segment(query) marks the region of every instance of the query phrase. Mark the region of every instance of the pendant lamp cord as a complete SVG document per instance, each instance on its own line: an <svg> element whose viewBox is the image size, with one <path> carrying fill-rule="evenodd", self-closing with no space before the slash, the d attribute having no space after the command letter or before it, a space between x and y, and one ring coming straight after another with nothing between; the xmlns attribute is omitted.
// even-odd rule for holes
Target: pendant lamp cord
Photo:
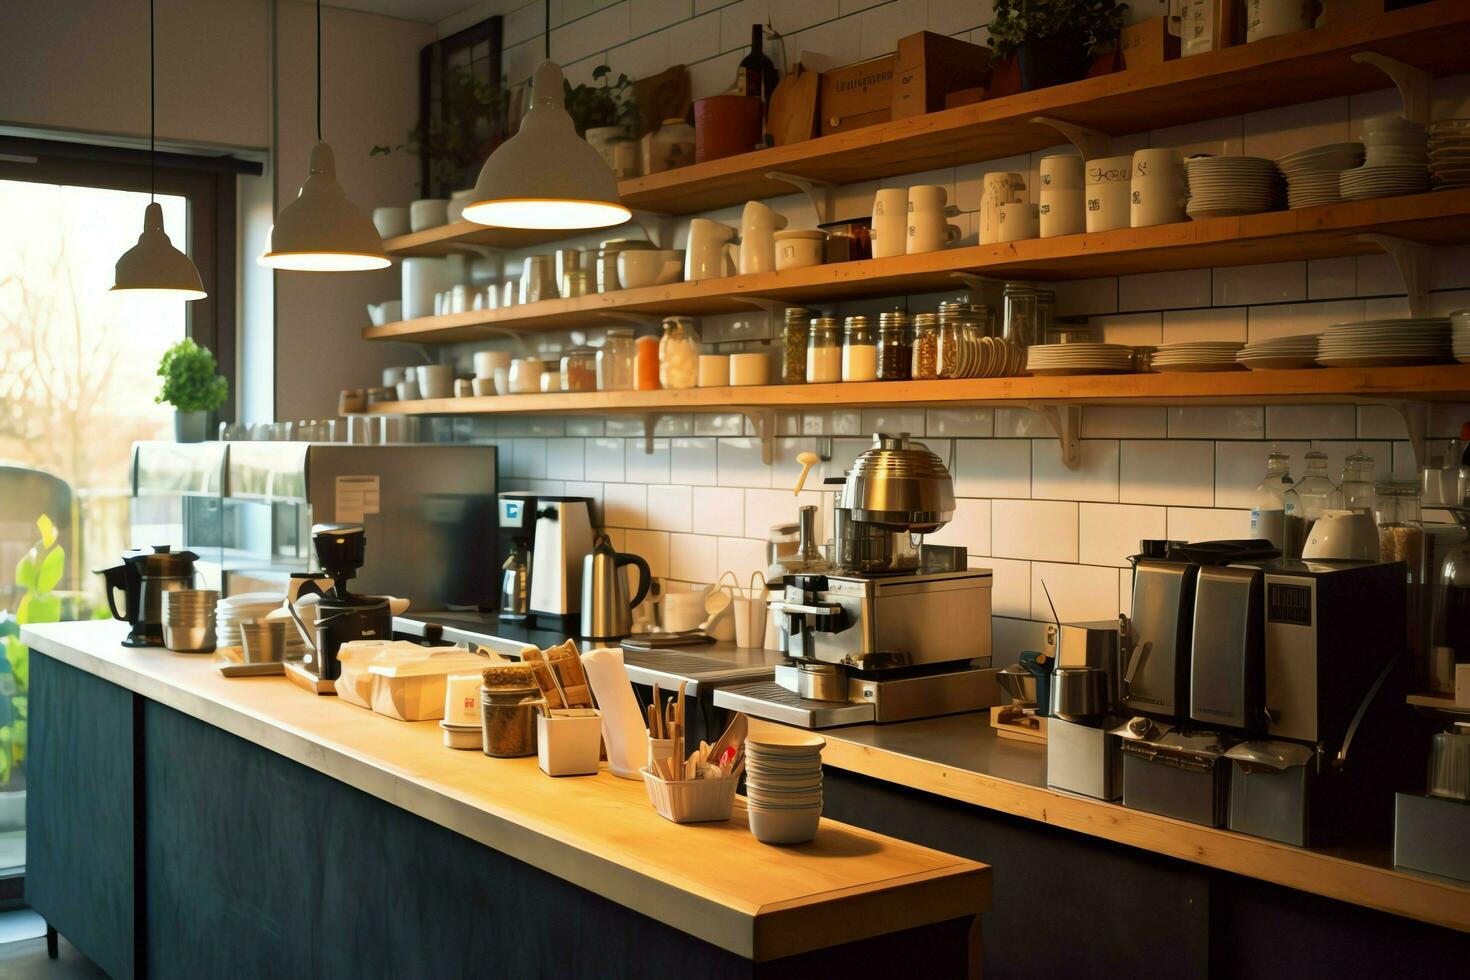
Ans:
<svg viewBox="0 0 1470 980"><path fill-rule="evenodd" d="M546 0L545 7L544 53L547 60L550 60L551 54L550 40L551 22L551 0Z"/></svg>
<svg viewBox="0 0 1470 980"><path fill-rule="evenodd" d="M154 202L156 194L156 89L154 21L155 17L155 0L149 0L149 33L150 37L149 52L150 114L150 203Z"/></svg>
<svg viewBox="0 0 1470 980"><path fill-rule="evenodd" d="M322 97L321 90L322 56L321 5L321 0L317 0L316 5L316 121L317 141L321 143L322 137L321 113Z"/></svg>

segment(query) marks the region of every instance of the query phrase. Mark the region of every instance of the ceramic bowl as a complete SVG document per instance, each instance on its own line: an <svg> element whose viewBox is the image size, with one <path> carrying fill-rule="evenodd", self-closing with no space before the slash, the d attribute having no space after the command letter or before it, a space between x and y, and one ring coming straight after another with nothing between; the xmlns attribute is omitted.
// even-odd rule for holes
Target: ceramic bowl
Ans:
<svg viewBox="0 0 1470 980"><path fill-rule="evenodd" d="M1362 511L1328 510L1312 524L1302 555L1305 560L1338 560L1377 561L1380 557L1380 544L1377 527L1372 514Z"/></svg>
<svg viewBox="0 0 1470 980"><path fill-rule="evenodd" d="M747 804L749 824L753 835L761 842L771 844L792 844L805 842L814 838L819 827L822 810L820 806L788 810L778 810Z"/></svg>
<svg viewBox="0 0 1470 980"><path fill-rule="evenodd" d="M680 282L683 276L684 252L680 250L625 250L617 253L618 278L624 288L629 289Z"/></svg>

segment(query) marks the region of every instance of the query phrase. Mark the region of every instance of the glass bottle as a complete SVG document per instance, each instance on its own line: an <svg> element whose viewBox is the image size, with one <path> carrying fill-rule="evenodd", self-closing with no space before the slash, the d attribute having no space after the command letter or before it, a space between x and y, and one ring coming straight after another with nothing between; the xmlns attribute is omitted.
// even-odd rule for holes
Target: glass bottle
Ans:
<svg viewBox="0 0 1470 980"><path fill-rule="evenodd" d="M938 316L933 313L921 313L914 316L914 324L912 379L917 380L931 380L938 377L939 347Z"/></svg>
<svg viewBox="0 0 1470 980"><path fill-rule="evenodd" d="M1328 458L1325 453L1313 450L1304 455L1304 477L1292 487L1299 505L1298 515L1309 525L1320 517L1325 510L1332 509L1338 489L1327 476Z"/></svg>
<svg viewBox="0 0 1470 980"><path fill-rule="evenodd" d="M873 381L877 379L877 352L876 341L869 318L861 315L847 316L844 328L844 337L842 353L841 379L845 382Z"/></svg>
<svg viewBox="0 0 1470 980"><path fill-rule="evenodd" d="M807 383L829 383L842 381L842 348L838 339L838 323L835 317L812 317L809 326L806 372Z"/></svg>
<svg viewBox="0 0 1470 980"><path fill-rule="evenodd" d="M685 389L695 387L698 380L698 339L691 317L675 316L663 319L663 334L659 341L659 382L664 389Z"/></svg>
<svg viewBox="0 0 1470 980"><path fill-rule="evenodd" d="M1038 306L1036 291L1027 285L1019 283L1007 283L1004 288L1004 338L1024 349L1045 342L1044 337L1037 334Z"/></svg>
<svg viewBox="0 0 1470 980"><path fill-rule="evenodd" d="M632 328L611 328L607 332L604 344L598 351L596 359L597 383L598 390L628 390L634 387L635 347Z"/></svg>
<svg viewBox="0 0 1470 980"><path fill-rule="evenodd" d="M912 373L914 352L911 337L910 318L903 310L893 310L880 314L877 350L878 357L877 376L879 380L910 380Z"/></svg>
<svg viewBox="0 0 1470 980"><path fill-rule="evenodd" d="M1346 457L1340 491L1341 497L1341 509L1372 512L1374 508L1375 497L1374 490L1374 476L1375 464L1373 458L1362 453L1360 449Z"/></svg>
<svg viewBox="0 0 1470 980"><path fill-rule="evenodd" d="M769 100L779 80L779 74L773 62L763 51L764 33L763 24L752 24L750 52L741 60L738 67L735 94L760 97L762 104L763 120L769 108Z"/></svg>
<svg viewBox="0 0 1470 980"><path fill-rule="evenodd" d="M785 310L783 330L783 351L781 379L783 383L802 383L806 381L807 352L809 328L808 322L813 312L803 307L790 307Z"/></svg>
<svg viewBox="0 0 1470 980"><path fill-rule="evenodd" d="M1300 556L1304 536L1300 533L1302 525L1301 516L1287 513L1286 491L1291 487L1289 472L1290 456L1274 449L1268 456L1266 475L1256 489L1250 515L1251 537L1267 539L1287 557Z"/></svg>
<svg viewBox="0 0 1470 980"><path fill-rule="evenodd" d="M659 352L660 338L652 335L638 337L636 343L636 389L641 390L657 390L661 388Z"/></svg>

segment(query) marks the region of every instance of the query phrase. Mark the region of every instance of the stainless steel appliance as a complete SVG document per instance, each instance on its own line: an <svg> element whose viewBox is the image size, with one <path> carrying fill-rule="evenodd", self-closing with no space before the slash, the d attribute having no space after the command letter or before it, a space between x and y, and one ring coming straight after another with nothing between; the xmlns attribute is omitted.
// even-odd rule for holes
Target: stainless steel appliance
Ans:
<svg viewBox="0 0 1470 980"><path fill-rule="evenodd" d="M1326 803L1317 797L1316 783L1324 767L1312 748L1300 743L1278 740L1253 740L1234 745L1224 753L1230 764L1228 828L1235 831L1304 847L1313 840L1312 808Z"/></svg>
<svg viewBox="0 0 1470 980"><path fill-rule="evenodd" d="M167 545L157 545L150 548L125 553L121 564L101 571L106 585L108 603L114 618L130 623L131 630L121 645L129 647L164 646L164 594L169 591L192 589L196 578L195 564L199 556L189 551L174 551ZM119 611L116 604L115 591L120 589L124 596L124 609Z"/></svg>
<svg viewBox="0 0 1470 980"><path fill-rule="evenodd" d="M1230 769L1224 754L1233 741L1218 732L1188 732L1144 718L1135 718L1113 732L1122 739L1123 765L1123 802L1125 806L1212 827L1223 827L1227 821Z"/></svg>
<svg viewBox="0 0 1470 980"><path fill-rule="evenodd" d="M649 566L641 556L615 552L606 535L598 535L593 550L584 558L580 624L581 634L584 638L599 640L619 640L632 634L632 610L642 602L647 595L651 579ZM630 566L639 569L640 579L634 595L630 598L622 569Z"/></svg>
<svg viewBox="0 0 1470 980"><path fill-rule="evenodd" d="M539 625L572 630L580 613L583 561L593 548L590 497L536 496L535 527L531 556L531 570L528 606Z"/></svg>
<svg viewBox="0 0 1470 980"><path fill-rule="evenodd" d="M825 573L804 572L788 575L783 600L772 604L772 611L783 618L788 637L786 662L776 667L774 684L725 687L714 693L717 705L792 724L821 727L865 721L897 721L979 709L1000 701L993 671L989 671L991 572L964 568L963 552L923 545L920 537L941 527L953 516L954 500L950 474L937 456L905 435L878 435L850 469L837 500L837 567Z"/></svg>
<svg viewBox="0 0 1470 980"><path fill-rule="evenodd" d="M1263 571L1260 567L1240 565L1200 567L1197 577L1191 636L1189 718L1194 722L1254 732L1265 728L1267 721L1264 703Z"/></svg>
<svg viewBox="0 0 1470 980"><path fill-rule="evenodd" d="M1075 722L1053 716L1047 722L1047 784L1053 787L1107 801L1116 801L1122 797L1122 765L1121 738L1110 729L1115 726Z"/></svg>
<svg viewBox="0 0 1470 980"><path fill-rule="evenodd" d="M497 495L497 521L505 558L501 568L501 583L498 607L500 620L506 622L525 622L529 616L531 561L531 550L535 527L535 494L505 490Z"/></svg>
<svg viewBox="0 0 1470 980"><path fill-rule="evenodd" d="M296 679L320 694L333 694L341 670L338 654L342 645L350 641L391 638L392 616L388 599L381 596L353 594L348 584L365 563L366 535L363 526L355 524L319 524L312 528L313 545L322 570L298 578L298 595L317 594L319 598L314 625L309 629L301 619L294 604L290 607L295 624L307 646L304 660L287 662L284 668L296 675ZM333 584L324 591L312 580L327 577Z"/></svg>
<svg viewBox="0 0 1470 980"><path fill-rule="evenodd" d="M1047 649L1052 651L1055 664L1051 679L1051 710L1046 729L1047 785L1101 799L1114 801L1122 796L1121 740L1112 730L1120 723L1112 714L1117 710L1119 697L1118 646L1119 633L1117 621L1097 621L1047 626Z"/></svg>

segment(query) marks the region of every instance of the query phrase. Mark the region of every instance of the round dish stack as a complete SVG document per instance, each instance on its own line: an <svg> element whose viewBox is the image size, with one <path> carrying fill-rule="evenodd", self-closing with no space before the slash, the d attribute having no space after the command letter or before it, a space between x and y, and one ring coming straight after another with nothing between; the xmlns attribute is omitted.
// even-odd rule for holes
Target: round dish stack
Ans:
<svg viewBox="0 0 1470 980"><path fill-rule="evenodd" d="M1281 176L1274 161L1262 157L1230 156L1198 156L1186 161L1186 174L1189 196L1185 211L1192 218L1244 215L1277 209L1280 200Z"/></svg>
<svg viewBox="0 0 1470 980"><path fill-rule="evenodd" d="M751 831L758 840L771 844L790 844L811 840L817 832L822 809L822 785L821 752L826 739L813 733L793 731L776 731L746 736L745 748L747 807Z"/></svg>
<svg viewBox="0 0 1470 980"><path fill-rule="evenodd" d="M1320 339L1318 363L1326 366L1361 367L1428 364L1450 361L1452 352L1450 322L1448 318L1405 318L1342 323L1329 326Z"/></svg>
<svg viewBox="0 0 1470 980"><path fill-rule="evenodd" d="M1161 372L1207 372L1237 370L1244 367L1235 360L1244 345L1238 342L1208 341L1196 341L1162 345L1152 356L1151 363L1153 370Z"/></svg>
<svg viewBox="0 0 1470 980"><path fill-rule="evenodd" d="M255 592L236 595L220 600L215 607L217 644L221 647L238 647L242 645L240 626L245 623L264 619L273 611L280 608L285 598L283 594L264 592ZM285 631L284 659L299 659L304 652L304 644L294 624L288 622L288 627ZM309 623L312 617L304 612L304 617Z"/></svg>
<svg viewBox="0 0 1470 980"><path fill-rule="evenodd" d="M1432 124L1428 130L1428 168L1435 189L1445 189L1470 186L1470 119L1457 118L1441 120Z"/></svg>
<svg viewBox="0 0 1470 980"><path fill-rule="evenodd" d="M1365 161L1363 166L1343 171L1340 176L1340 193L1345 200L1359 200L1426 192L1429 188L1428 158L1425 126L1394 114L1369 118L1364 124L1363 141L1365 149Z"/></svg>
<svg viewBox="0 0 1470 980"><path fill-rule="evenodd" d="M1026 371L1032 375L1047 376L1112 373L1126 373L1133 370L1134 351L1129 345L1083 342L1085 343L1034 345L1027 350Z"/></svg>
<svg viewBox="0 0 1470 980"><path fill-rule="evenodd" d="M1236 355L1236 362L1252 370L1275 370L1312 368L1317 366L1318 337L1314 334L1274 338L1246 344Z"/></svg>
<svg viewBox="0 0 1470 980"><path fill-rule="evenodd" d="M1295 209L1341 202L1340 176L1343 171L1360 166L1364 159L1364 148L1361 143L1350 142L1325 145L1302 150L1280 158L1277 163L1286 182L1288 208Z"/></svg>
<svg viewBox="0 0 1470 980"><path fill-rule="evenodd" d="M1452 354L1456 361L1463 363L1470 363L1470 310L1464 310L1453 313L1451 317L1452 327Z"/></svg>

